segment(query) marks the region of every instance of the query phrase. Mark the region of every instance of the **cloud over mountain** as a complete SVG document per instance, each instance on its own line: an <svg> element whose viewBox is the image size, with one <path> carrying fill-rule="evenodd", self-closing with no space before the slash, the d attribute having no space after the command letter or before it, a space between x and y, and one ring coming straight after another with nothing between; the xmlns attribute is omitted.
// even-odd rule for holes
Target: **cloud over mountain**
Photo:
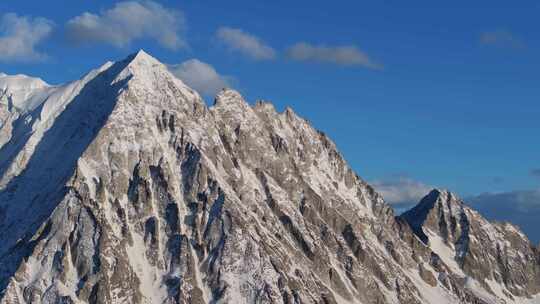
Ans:
<svg viewBox="0 0 540 304"><path fill-rule="evenodd" d="M4 62L15 61L24 62L41 61L47 58L46 54L36 49L37 45L44 41L52 33L54 25L52 21L39 17L35 18L26 16L19 16L14 13L7 13L0 16L0 62Z"/></svg>
<svg viewBox="0 0 540 304"><path fill-rule="evenodd" d="M384 180L376 180L371 182L372 186L382 195L386 202L396 206L408 207L415 204L433 188L423 183L406 176L398 175Z"/></svg>
<svg viewBox="0 0 540 304"><path fill-rule="evenodd" d="M66 25L66 34L69 41L76 45L95 43L103 43L112 45L116 47L127 47L135 40L144 38L154 40L162 46L169 49L175 50L188 46L183 36L185 21L183 13L175 9L167 8L156 2L150 1L126 1L118 3L112 8L97 14L86 12L69 20Z"/></svg>
<svg viewBox="0 0 540 304"><path fill-rule="evenodd" d="M191 59L179 64L168 66L170 71L189 86L198 91L202 95L209 96L213 96L223 88L230 86L230 77L221 75L216 71L214 67L209 64L196 59Z"/></svg>

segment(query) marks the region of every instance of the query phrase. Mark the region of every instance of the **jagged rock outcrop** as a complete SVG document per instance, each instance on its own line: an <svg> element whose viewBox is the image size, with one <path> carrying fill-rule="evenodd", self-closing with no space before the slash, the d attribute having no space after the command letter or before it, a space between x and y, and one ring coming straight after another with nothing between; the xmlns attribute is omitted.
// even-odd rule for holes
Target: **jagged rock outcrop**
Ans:
<svg viewBox="0 0 540 304"><path fill-rule="evenodd" d="M448 265L453 265L456 273L472 284L479 284L490 293L511 302L516 297L528 297L540 293L540 265L536 257L538 252L523 233L515 226L509 223L491 223L475 211L465 205L455 194L442 190L433 190L415 207L403 214L402 218L408 222L417 236L427 245Z"/></svg>
<svg viewBox="0 0 540 304"><path fill-rule="evenodd" d="M476 291L496 293L485 286L468 285L461 272L417 237L419 226L409 225L409 218L395 218L391 206L351 170L330 139L288 108L281 114L269 103L261 101L251 107L238 92L226 89L219 93L213 106L208 107L198 95L170 73L163 64L142 51L120 62L107 64L78 81L64 86L47 89L33 105L3 111L0 149L0 303L428 303L488 303ZM507 289L519 302L535 292L538 285L528 277L500 272L500 281L493 276L496 287L511 281L515 289ZM464 228L455 226L445 236L449 243L459 240ZM464 273L474 273L478 268L465 255L462 263ZM529 254L517 234L515 239L516 253ZM527 292L517 292L518 285L528 288Z"/></svg>

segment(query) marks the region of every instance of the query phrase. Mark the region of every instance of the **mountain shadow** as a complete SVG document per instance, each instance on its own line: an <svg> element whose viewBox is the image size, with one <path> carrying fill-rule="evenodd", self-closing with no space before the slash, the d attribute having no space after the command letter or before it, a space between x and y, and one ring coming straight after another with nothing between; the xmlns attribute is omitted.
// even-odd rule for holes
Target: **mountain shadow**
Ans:
<svg viewBox="0 0 540 304"><path fill-rule="evenodd" d="M130 77L112 84L117 75L130 63L132 56L128 59L115 63L108 69L100 73L86 84L58 117L52 127L44 133L43 137L36 147L26 167L18 176L13 178L0 193L0 295L4 292L8 282L8 278L12 277L23 259L27 258L32 252L35 245L39 240L32 239L44 221L48 218L67 192L66 183L75 170L78 160L104 125L115 106L118 96Z"/></svg>

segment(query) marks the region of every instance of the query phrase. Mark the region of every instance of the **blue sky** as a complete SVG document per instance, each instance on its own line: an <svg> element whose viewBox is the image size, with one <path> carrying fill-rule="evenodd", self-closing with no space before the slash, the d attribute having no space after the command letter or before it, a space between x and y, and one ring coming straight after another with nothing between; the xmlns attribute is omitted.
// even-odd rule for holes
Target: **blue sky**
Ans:
<svg viewBox="0 0 540 304"><path fill-rule="evenodd" d="M526 206L540 206L540 174L534 174L540 166L539 116L540 112L539 53L540 4L536 1L463 1L424 3L412 6L401 1L175 1L137 2L149 9L155 19L151 26L143 24L133 14L121 12L127 2L111 1L24 1L2 0L0 4L0 16L15 12L17 20L25 17L30 26L43 29L24 41L32 46L16 49L6 47L5 38L10 36L10 21L0 26L0 71L10 74L23 73L40 77L50 83L60 83L77 78L108 60L117 60L141 48L162 61L188 71L199 71L202 65L217 73L214 78L237 89L251 102L260 99L270 100L282 109L288 105L332 137L345 157L360 176L373 183L395 203L415 201L425 190L433 186L446 188L474 201L503 194L507 205L521 206L519 200L527 196ZM91 13L98 25L95 31L89 28L85 12ZM512 199L507 194L524 192L535 194ZM181 65L192 58L191 65Z"/></svg>

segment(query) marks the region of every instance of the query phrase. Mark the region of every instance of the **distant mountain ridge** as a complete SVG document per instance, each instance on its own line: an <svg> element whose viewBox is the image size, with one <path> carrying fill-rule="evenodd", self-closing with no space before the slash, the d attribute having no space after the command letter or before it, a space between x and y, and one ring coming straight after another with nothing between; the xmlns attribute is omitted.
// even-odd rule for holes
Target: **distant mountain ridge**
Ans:
<svg viewBox="0 0 540 304"><path fill-rule="evenodd" d="M442 246L449 255L442 257L446 264L458 263L456 269L461 271L463 276L474 278L479 282L486 284L485 288L502 298L513 295L519 295L524 289L533 294L539 293L540 271L540 266L538 262L538 250L517 227L509 223L490 223L477 212L469 208L458 198L453 194L446 191L433 190L418 205L401 216L408 222L417 236L425 243L437 252L434 248ZM498 290L500 286L490 286L501 282L506 289Z"/></svg>
<svg viewBox="0 0 540 304"><path fill-rule="evenodd" d="M540 252L512 225L490 223L448 191L434 190L414 208L398 218L381 196L349 167L332 141L289 108L280 113L268 101L249 105L236 90L225 89L219 93L213 106L208 107L199 95L174 76L156 59L141 51L121 61L106 64L74 82L62 86L36 85L30 77L2 88L2 79L10 76L0 74L0 238L0 300L2 304L31 303L431 303L540 303Z"/></svg>

